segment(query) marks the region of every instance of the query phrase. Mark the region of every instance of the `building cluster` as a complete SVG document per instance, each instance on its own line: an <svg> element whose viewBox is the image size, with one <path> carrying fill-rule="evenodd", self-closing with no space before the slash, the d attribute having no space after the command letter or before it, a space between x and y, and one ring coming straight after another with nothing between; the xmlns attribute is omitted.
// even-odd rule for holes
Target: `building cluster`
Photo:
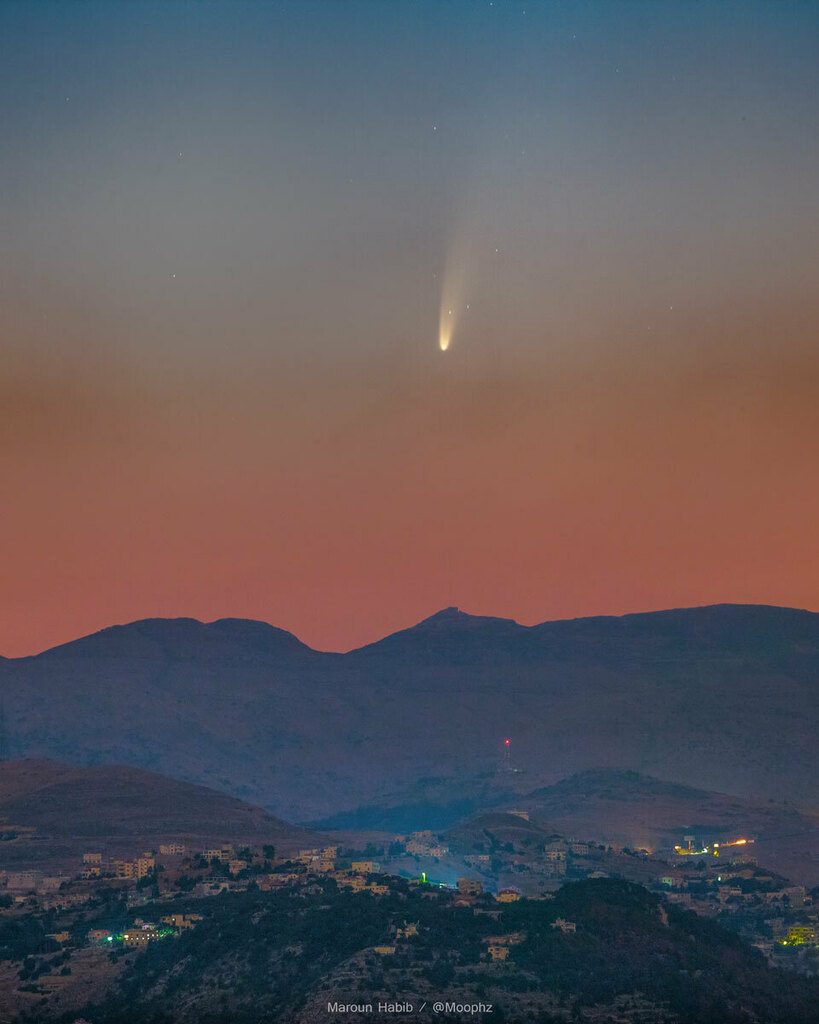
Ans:
<svg viewBox="0 0 819 1024"><path fill-rule="evenodd" d="M511 947L519 944L524 941L526 937L526 933L522 931L488 936L481 941L487 947L486 952L486 958L494 962L504 962L508 960Z"/></svg>
<svg viewBox="0 0 819 1024"><path fill-rule="evenodd" d="M86 943L108 949L118 946L128 949L137 949L144 948L153 941L178 935L194 927L203 920L202 915L175 913L160 917L158 924L135 916L131 925L118 932L105 929L90 929L86 934ZM67 931L64 936L69 937Z"/></svg>
<svg viewBox="0 0 819 1024"><path fill-rule="evenodd" d="M64 876L44 873L43 871L34 869L23 869L25 870L0 871L0 889L13 899L17 901L23 900L30 894L44 895L57 892L66 880Z"/></svg>
<svg viewBox="0 0 819 1024"><path fill-rule="evenodd" d="M684 851L663 860L644 851L634 851L556 835L526 843L501 842L491 837L477 841L469 852L454 850L430 829L396 837L381 848L369 846L366 852L343 851L336 845L302 849L287 856L276 856L272 846L238 848L227 842L190 851L184 843L170 839L130 857L108 857L100 851L87 851L72 875L48 874L39 870L0 871L0 895L7 894L0 914L34 903L45 909L81 908L105 889L121 890L128 909L178 899L181 893L198 900L254 887L269 892L290 888L316 892L323 879L333 880L341 889L378 897L391 893L391 875L409 878L431 894L437 889L450 889L455 905L473 907L475 913L501 914L501 905L522 899L549 899L566 880L624 875L647 884L667 900L728 924L768 955L819 956L819 915L805 886L794 885L759 866L744 842L720 845L719 856L694 856L701 846L687 839ZM139 922L121 933L89 935L90 942L136 948L194 926L197 916L169 915L154 923ZM512 940L487 943L486 958L499 962L507 958ZM575 929L573 922L558 919L553 926L568 935ZM397 944L411 937L414 925L408 923L396 935ZM52 937L58 944L68 939L57 932Z"/></svg>
<svg viewBox="0 0 819 1024"><path fill-rule="evenodd" d="M674 865L655 878L653 888L663 893L668 902L680 905L733 927L771 959L788 951L819 953L819 909L805 886L792 884L787 880L759 866L756 858L745 852L727 849L727 844L720 848L720 859L698 858L683 854Z"/></svg>
<svg viewBox="0 0 819 1024"><path fill-rule="evenodd" d="M105 877L121 880L140 880L148 877L155 873L156 867L156 855L154 851L144 851L133 859L118 858L106 860L101 852L87 852L83 854L80 876L87 880Z"/></svg>
<svg viewBox="0 0 819 1024"><path fill-rule="evenodd" d="M423 830L411 833L406 836L396 836L396 842L402 844L406 853L415 856L439 859L446 857L449 853L449 847L440 841L431 830Z"/></svg>

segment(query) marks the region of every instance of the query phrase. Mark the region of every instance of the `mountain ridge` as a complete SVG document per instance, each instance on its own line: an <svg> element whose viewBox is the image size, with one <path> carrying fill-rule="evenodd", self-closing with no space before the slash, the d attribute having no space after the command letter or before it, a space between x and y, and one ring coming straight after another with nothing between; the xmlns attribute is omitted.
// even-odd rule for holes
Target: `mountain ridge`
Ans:
<svg viewBox="0 0 819 1024"><path fill-rule="evenodd" d="M48 756L79 763L121 762L210 786L267 807L284 819L319 820L369 804L457 803L470 779L482 778L485 790L499 791L524 778L530 790L589 768L628 769L712 791L764 798L801 800L819 807L819 689L819 613L773 606L719 605L659 612L556 621L533 626L446 609L407 629L345 654L315 651L286 631L251 620L148 620L109 629L29 658L0 661L8 750L15 756ZM512 737L512 766L522 774L500 772L502 738Z"/></svg>
<svg viewBox="0 0 819 1024"><path fill-rule="evenodd" d="M419 634L453 625L460 629L475 629L502 625L523 632L535 633L561 627L578 627L595 624L619 624L626 626L638 620L659 622L701 613L729 613L735 610L773 612L780 612L787 616L810 618L819 622L819 612L782 605L719 602L719 603L660 609L611 615L607 614L550 619L527 625L510 617L473 614L454 606L445 607L414 623L361 646L342 651L326 650L310 646L293 632L260 619L226 616L209 621L189 616L152 616L109 625L30 654L13 657L0 654L0 662L24 662L92 640L120 636L125 631L142 631L156 625L191 627L191 632L201 629L201 636L226 632L231 627L246 627L257 629L260 636L267 633L313 654L342 657L369 650L393 638Z"/></svg>

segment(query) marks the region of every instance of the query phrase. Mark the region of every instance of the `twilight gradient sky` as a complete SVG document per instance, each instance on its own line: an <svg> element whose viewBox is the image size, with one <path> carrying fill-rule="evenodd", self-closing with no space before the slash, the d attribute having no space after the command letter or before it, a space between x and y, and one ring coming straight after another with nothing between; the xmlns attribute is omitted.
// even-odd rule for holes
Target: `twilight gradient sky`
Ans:
<svg viewBox="0 0 819 1024"><path fill-rule="evenodd" d="M807 2L430 2L18 3L0 4L0 238L0 653L24 655L111 623L152 615L265 618L327 649L350 649L449 604L524 621L725 601L781 603L819 609L819 5ZM437 349L441 301L454 320L451 349Z"/></svg>

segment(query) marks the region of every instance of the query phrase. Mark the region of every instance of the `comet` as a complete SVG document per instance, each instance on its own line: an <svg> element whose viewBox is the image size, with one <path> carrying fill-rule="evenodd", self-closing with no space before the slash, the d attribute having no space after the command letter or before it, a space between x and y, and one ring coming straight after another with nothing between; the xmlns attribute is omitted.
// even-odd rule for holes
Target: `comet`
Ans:
<svg viewBox="0 0 819 1024"><path fill-rule="evenodd" d="M452 319L452 310L448 309L445 314L442 309L440 320L439 331L439 347L442 352L446 352L450 346L454 322Z"/></svg>
<svg viewBox="0 0 819 1024"><path fill-rule="evenodd" d="M442 353L450 349L462 314L469 308L465 301L467 294L469 255L469 247L462 235L456 235L450 242L445 256L441 284L438 330L438 347Z"/></svg>

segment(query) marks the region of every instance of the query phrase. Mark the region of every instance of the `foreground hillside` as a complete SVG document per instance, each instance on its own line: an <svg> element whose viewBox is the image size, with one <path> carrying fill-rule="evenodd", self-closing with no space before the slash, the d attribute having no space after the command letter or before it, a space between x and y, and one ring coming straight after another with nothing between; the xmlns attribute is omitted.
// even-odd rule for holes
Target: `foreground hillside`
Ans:
<svg viewBox="0 0 819 1024"><path fill-rule="evenodd" d="M330 881L303 894L250 892L189 904L204 919L176 938L152 943L144 953L111 956L117 965L106 994L79 1009L90 1024L166 1024L252 1024L385 1019L385 1015L327 1011L329 1005L399 1000L430 1007L437 999L494 1005L491 1014L446 1014L451 1020L619 1022L623 1024L700 1024L716 1021L804 1024L819 1021L819 982L768 968L761 955L721 928L670 905L632 883L599 880L565 885L551 901L522 901L497 909L488 897L473 906L456 906L452 895L394 882L388 895L339 893ZM40 994L37 1021L52 1017L55 987L43 980L32 987ZM489 946L506 948L505 960L492 960ZM435 1020L429 1010L411 1015L415 1020ZM418 934L396 935L410 923Z"/></svg>
<svg viewBox="0 0 819 1024"><path fill-rule="evenodd" d="M427 798L431 786L437 803L459 800L466 783L483 792L528 791L579 771L599 767L629 769L695 787L764 799L789 799L819 804L819 701L819 614L753 605L715 607L522 626L509 620L473 617L451 609L368 647L342 655L314 652L288 633L262 623L242 621L149 620L112 628L34 657L0 662L8 744L14 755L125 763L210 785L268 807L285 817L310 821L369 804L403 804ZM512 736L515 764L524 773L510 778L497 774L499 746L504 735Z"/></svg>
<svg viewBox="0 0 819 1024"><path fill-rule="evenodd" d="M177 781L152 772L124 766L80 767L43 760L25 760L16 762L0 762L0 821L4 837L0 845L0 864L4 867L56 859L63 853L88 847L116 849L120 844L150 846L163 839L202 840L264 840L284 848L302 845L315 833L281 821L260 808L208 788Z"/></svg>

